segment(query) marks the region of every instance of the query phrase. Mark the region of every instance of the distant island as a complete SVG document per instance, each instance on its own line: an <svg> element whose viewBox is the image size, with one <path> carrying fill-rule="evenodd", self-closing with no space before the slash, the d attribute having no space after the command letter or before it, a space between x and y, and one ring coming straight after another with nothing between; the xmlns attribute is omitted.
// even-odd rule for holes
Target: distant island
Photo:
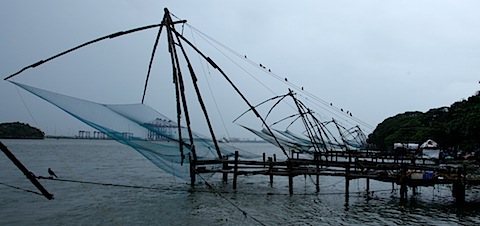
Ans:
<svg viewBox="0 0 480 226"><path fill-rule="evenodd" d="M1 123L0 126L0 139L44 139L46 134L42 131L25 123L15 122L11 122L13 123Z"/></svg>

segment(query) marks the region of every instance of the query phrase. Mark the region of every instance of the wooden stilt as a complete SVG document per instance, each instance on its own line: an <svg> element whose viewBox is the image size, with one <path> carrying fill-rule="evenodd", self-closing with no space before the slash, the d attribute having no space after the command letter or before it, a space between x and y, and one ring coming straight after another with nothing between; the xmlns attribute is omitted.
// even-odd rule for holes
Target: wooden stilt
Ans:
<svg viewBox="0 0 480 226"><path fill-rule="evenodd" d="M453 183L452 189L452 193L455 198L457 203L463 203L465 200L465 184L464 184L462 179L463 169L462 167L459 167L457 173L458 171L457 177L457 181Z"/></svg>
<svg viewBox="0 0 480 226"><path fill-rule="evenodd" d="M293 195L293 177L292 166L290 161L288 161L288 176L289 190L289 194L292 195Z"/></svg>
<svg viewBox="0 0 480 226"><path fill-rule="evenodd" d="M399 182L401 187L400 188L400 194L401 200L406 200L407 198L407 194L408 190L407 185L407 175L406 177L407 168L405 164L402 168L400 177Z"/></svg>
<svg viewBox="0 0 480 226"><path fill-rule="evenodd" d="M233 185L233 189L236 189L237 187L237 178L238 174L237 176L238 168L238 151L235 151L234 158L234 166Z"/></svg>
<svg viewBox="0 0 480 226"><path fill-rule="evenodd" d="M319 152L315 152L315 156L314 158L316 162L316 182L315 184L316 188L316 192L318 193L320 192L319 181L319 174L320 170L319 169L319 163L321 156L320 158L320 154Z"/></svg>
<svg viewBox="0 0 480 226"><path fill-rule="evenodd" d="M345 175L345 203L347 206L349 199L349 183L350 179L349 177L350 171L351 159L351 155L349 151L349 155L348 160L349 158L348 164L346 168Z"/></svg>
<svg viewBox="0 0 480 226"><path fill-rule="evenodd" d="M263 161L265 164L266 159L266 155L264 151L263 156ZM265 166L265 165L264 164L264 166Z"/></svg>
<svg viewBox="0 0 480 226"><path fill-rule="evenodd" d="M348 203L349 199L349 186L350 182L349 184L350 179L348 175L346 175L345 178L345 203Z"/></svg>
<svg viewBox="0 0 480 226"><path fill-rule="evenodd" d="M270 187L273 187L273 166L272 157L268 157L269 165L269 173L270 183Z"/></svg>
<svg viewBox="0 0 480 226"><path fill-rule="evenodd" d="M189 156L190 168L190 173L191 183L191 187L194 188L196 175L195 170L195 163L192 159L191 154L190 152L188 155Z"/></svg>
<svg viewBox="0 0 480 226"><path fill-rule="evenodd" d="M224 172L223 173L223 182L226 183L228 182L228 163L224 162L222 165L222 168ZM228 160L228 156L224 156L224 160Z"/></svg>

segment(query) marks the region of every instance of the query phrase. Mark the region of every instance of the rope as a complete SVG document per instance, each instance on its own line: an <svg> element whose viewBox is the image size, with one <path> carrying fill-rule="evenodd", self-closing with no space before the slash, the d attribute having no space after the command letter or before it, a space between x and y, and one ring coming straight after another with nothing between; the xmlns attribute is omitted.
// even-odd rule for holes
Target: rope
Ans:
<svg viewBox="0 0 480 226"><path fill-rule="evenodd" d="M210 96L211 96L215 106L217 113L219 116L222 123L223 128L229 140L231 140L231 137L226 126L226 124L222 114L221 113L220 109L210 84L210 80L209 80L206 72L205 67L202 60L201 61L201 56L197 54L200 64L202 68L203 75L205 78L207 86L209 90ZM193 34L193 30L191 29L190 28L190 32L194 44L197 45L196 42L195 37ZM209 67L209 64L206 64L208 75L212 75L211 74ZM232 146L235 151L236 149L236 147L233 143Z"/></svg>
<svg viewBox="0 0 480 226"><path fill-rule="evenodd" d="M28 113L34 122L35 124L35 126L39 127L39 125L35 118L34 119L33 115L28 107L28 106L25 101L17 85L15 86L18 94L23 104L27 110Z"/></svg>
<svg viewBox="0 0 480 226"><path fill-rule="evenodd" d="M62 179L50 177L37 176L37 179L51 180L56 181L68 182L85 184L89 184L107 186L121 187L130 188L149 189L153 190L157 190L160 188L142 186L130 185L119 184L107 183L95 182L89 181L85 181L66 179Z"/></svg>
<svg viewBox="0 0 480 226"><path fill-rule="evenodd" d="M35 194L42 196L44 196L44 195L38 192L27 189L25 189L11 185L0 182L0 184L4 185L8 187L23 191Z"/></svg>
<svg viewBox="0 0 480 226"><path fill-rule="evenodd" d="M85 190L99 206L106 214L111 216L113 223L117 225L122 225L115 217L110 210L103 205L90 190L90 189L87 188L84 183L81 183L81 185ZM75 173L62 157L60 156L58 152L54 149L54 154L58 157L73 175L78 178L78 177ZM51 179L49 178L44 177L40 176L37 176L38 179ZM50 178L53 179L53 178L54 177Z"/></svg>
<svg viewBox="0 0 480 226"><path fill-rule="evenodd" d="M214 193L218 195L225 200L230 204L236 208L244 214L242 215L244 215L246 219L248 216L247 212L245 211L237 205L230 200L225 197L219 192L211 185L200 175L196 169L193 169L196 171L196 175L198 175L204 182ZM261 225L267 225L262 222L254 217L250 215L249 217L253 219L255 221Z"/></svg>
<svg viewBox="0 0 480 226"><path fill-rule="evenodd" d="M348 120L340 116L347 116L345 112L338 108L330 105L328 102L316 96L309 92L304 90L299 86L294 84L289 81L286 81L285 78L278 75L270 70L268 70L259 64L247 58L243 55L225 45L213 38L204 33L198 29L192 26L188 23L186 23L190 28L202 36L204 40L215 48L211 43L206 40L206 38L212 41L221 47L232 53L232 54L254 66L261 69L269 75L286 84L288 84L293 87L300 92L304 93L304 94L326 106L326 107L323 107L313 102L312 103L324 110L334 115L342 118L343 120L348 122ZM372 130L374 127L363 121L355 117L348 115L349 117L358 123ZM328 107L337 113L333 112L326 108ZM246 70L237 64L242 70L246 71ZM217 47L217 50L221 52L224 56L225 54L220 51ZM255 79L251 74L247 72L249 75ZM226 57L232 61L233 61L230 57ZM273 91L267 88L269 90L273 93ZM260 82L260 84L265 85Z"/></svg>

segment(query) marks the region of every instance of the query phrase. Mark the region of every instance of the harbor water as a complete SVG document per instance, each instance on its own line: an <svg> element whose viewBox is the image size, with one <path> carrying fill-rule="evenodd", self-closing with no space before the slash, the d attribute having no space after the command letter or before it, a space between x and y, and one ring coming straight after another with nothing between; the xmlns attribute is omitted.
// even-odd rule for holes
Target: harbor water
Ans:
<svg viewBox="0 0 480 226"><path fill-rule="evenodd" d="M271 188L268 176L239 176L236 190L232 190L231 177L226 184L222 182L222 175L205 176L197 179L198 183L192 190L188 182L177 178L156 167L132 148L111 140L47 139L43 140L1 140L31 172L38 176L48 176L47 169L52 168L60 180L39 180L54 197L52 201L42 196L29 191L39 192L5 155L0 154L0 225L268 225L472 225L480 225L480 194L478 188L467 188L465 204L457 204L451 194L451 186L420 187L416 196L409 190L407 201L400 201L399 186L370 180L370 192L366 193L366 181L362 179L350 181L349 198L345 198L345 180L341 177L320 176L320 193L315 193L314 178L299 176L294 178L294 195L288 195L288 177L275 177ZM275 153L275 147L266 143L235 143L238 147L260 155L264 152Z"/></svg>

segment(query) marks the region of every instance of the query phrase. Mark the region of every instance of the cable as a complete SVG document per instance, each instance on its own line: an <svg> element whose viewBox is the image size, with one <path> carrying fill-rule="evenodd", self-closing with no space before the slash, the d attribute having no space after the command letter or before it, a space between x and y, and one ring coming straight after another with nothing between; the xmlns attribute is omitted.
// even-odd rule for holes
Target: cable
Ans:
<svg viewBox="0 0 480 226"><path fill-rule="evenodd" d="M297 90L305 94L311 98L332 109L338 113L335 113L322 106L314 104L326 111L338 117L341 115L345 116L346 113L335 107L331 105L326 101L316 96L309 92L304 90L299 86L287 81L282 77L278 75L270 70L264 70L266 69L263 65L256 63L250 59L246 58L246 56L239 53L218 41L199 30L188 23L186 23L191 29L195 31L199 34L212 41L221 47L232 53L232 54L258 68L264 69L263 71L269 75L284 83L288 84L293 87ZM374 127L363 121L355 117L348 115L349 117L358 123L372 130ZM344 120L348 122L349 121L342 117L340 117ZM206 41L211 45L214 46L210 42ZM247 72L251 76L254 78L251 74ZM229 58L231 61L233 60ZM247 71L243 69L243 67L242 70ZM221 54L225 55L224 53Z"/></svg>
<svg viewBox="0 0 480 226"><path fill-rule="evenodd" d="M8 187L23 191L35 194L42 196L44 196L44 195L38 192L27 189L25 189L11 185L0 182L0 184L4 185Z"/></svg>
<svg viewBox="0 0 480 226"><path fill-rule="evenodd" d="M243 213L246 218L248 217L248 216L247 212L242 209L237 205L230 200L225 197L219 192L211 185L200 175L196 169L193 169L196 171L196 175L198 175L204 182L214 193L218 195L225 200L230 204L236 208ZM254 217L250 215L249 217L253 219L255 221L261 225L266 225Z"/></svg>
<svg viewBox="0 0 480 226"><path fill-rule="evenodd" d="M18 87L18 85L15 85L17 92L23 104L27 110L28 113L34 122L35 124L35 126L39 127L39 125L35 118L34 119L33 115L28 107L28 106L25 101Z"/></svg>

